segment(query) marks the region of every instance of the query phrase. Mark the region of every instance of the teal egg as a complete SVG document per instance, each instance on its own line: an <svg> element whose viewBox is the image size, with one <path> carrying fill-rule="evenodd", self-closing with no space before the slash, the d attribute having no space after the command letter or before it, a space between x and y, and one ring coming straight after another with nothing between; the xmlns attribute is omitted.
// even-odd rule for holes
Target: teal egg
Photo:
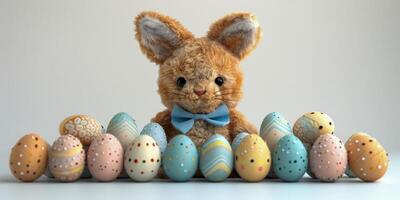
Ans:
<svg viewBox="0 0 400 200"><path fill-rule="evenodd" d="M151 122L152 123L148 123L143 129L140 134L143 135L147 135L153 138L156 142L160 148L162 154L165 150L167 146L167 139L164 130L161 125L157 123Z"/></svg>
<svg viewBox="0 0 400 200"><path fill-rule="evenodd" d="M249 135L249 134L245 132L242 132L240 133L236 136L232 142L232 149L234 153L241 142L245 137Z"/></svg>
<svg viewBox="0 0 400 200"><path fill-rule="evenodd" d="M115 136L119 141L125 150L129 145L139 134L135 120L128 114L124 112L120 112L113 116L108 125L107 130L106 132L111 134Z"/></svg>
<svg viewBox="0 0 400 200"><path fill-rule="evenodd" d="M205 178L209 181L217 182L219 181L223 181L231 174L233 166L233 156L232 149L228 141L223 136L218 134L215 134L209 138L201 147L200 152L200 170Z"/></svg>
<svg viewBox="0 0 400 200"><path fill-rule="evenodd" d="M356 176L351 170L348 165L345 172L345 174L350 178L356 178Z"/></svg>
<svg viewBox="0 0 400 200"><path fill-rule="evenodd" d="M283 115L278 112L272 112L267 115L264 119L261 126L260 131L260 136L266 141L268 148L272 151L274 150L275 146L282 137L289 134L292 134L291 126L290 125Z"/></svg>
<svg viewBox="0 0 400 200"><path fill-rule="evenodd" d="M187 181L194 176L197 170L198 164L198 154L197 149L195 145L189 137L185 135L178 135L171 139L166 148L164 152L162 160L162 164L164 172L171 180L179 182Z"/></svg>
<svg viewBox="0 0 400 200"><path fill-rule="evenodd" d="M292 134L283 137L279 140L275 149L272 156L273 162L272 161L274 172L281 180L291 182L295 182L301 179L304 175L307 170L308 166L308 162L307 151L303 144L297 137Z"/></svg>

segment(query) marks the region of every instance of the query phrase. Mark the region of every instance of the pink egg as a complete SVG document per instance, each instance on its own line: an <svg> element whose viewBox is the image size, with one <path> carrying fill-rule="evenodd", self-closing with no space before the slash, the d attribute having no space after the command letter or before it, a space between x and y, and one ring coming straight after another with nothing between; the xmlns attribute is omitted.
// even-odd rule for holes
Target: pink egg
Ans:
<svg viewBox="0 0 400 200"><path fill-rule="evenodd" d="M123 165L123 149L121 144L116 137L110 134L103 134L103 135L96 137L91 144L89 148L87 158L88 166L89 170L93 177L100 181L111 181L117 178L120 173L121 173Z"/></svg>
<svg viewBox="0 0 400 200"><path fill-rule="evenodd" d="M346 170L347 162L347 153L345 148L341 140L336 136L332 134L325 134L318 137L314 143L309 153L310 165L311 170L314 175L319 179L326 182L331 182L335 181L341 177Z"/></svg>

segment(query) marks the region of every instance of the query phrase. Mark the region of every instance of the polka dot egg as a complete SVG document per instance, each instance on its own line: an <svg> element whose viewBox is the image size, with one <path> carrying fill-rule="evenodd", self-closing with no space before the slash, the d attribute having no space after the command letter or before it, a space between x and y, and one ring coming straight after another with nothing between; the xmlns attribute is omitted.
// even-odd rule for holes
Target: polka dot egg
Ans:
<svg viewBox="0 0 400 200"><path fill-rule="evenodd" d="M311 112L305 114L296 121L293 127L293 132L303 143L308 150L311 146L312 146L314 142L320 135L327 134L333 134L334 130L335 130L335 126L332 119L326 114L322 112Z"/></svg>
<svg viewBox="0 0 400 200"><path fill-rule="evenodd" d="M217 182L225 180L231 173L233 168L233 156L232 149L229 143L223 135L215 134L208 138L201 147L200 152L200 160L199 167L200 165L200 170L204 177L209 181Z"/></svg>
<svg viewBox="0 0 400 200"><path fill-rule="evenodd" d="M124 112L120 112L114 116L113 117L109 123L107 129L107 133L109 133L115 136L119 141L125 150L130 144L139 134L135 120L128 114Z"/></svg>
<svg viewBox="0 0 400 200"><path fill-rule="evenodd" d="M330 134L324 134L317 138L309 153L310 165L311 170L315 177L325 182L331 182L335 181L341 177L346 170L347 162L347 154L344 146L341 140L337 136Z"/></svg>
<svg viewBox="0 0 400 200"><path fill-rule="evenodd" d="M383 177L387 170L389 160L388 155L386 151L378 141L378 140L365 133L360 132L354 134L350 137L346 143L346 147L348 154L349 167L356 177L360 178L364 181L369 182L375 181Z"/></svg>
<svg viewBox="0 0 400 200"><path fill-rule="evenodd" d="M280 139L272 155L273 161L273 168L277 176L282 180L290 182L294 182L300 180L303 176L307 170L308 164L307 151L301 141L297 137L292 134L284 136Z"/></svg>
<svg viewBox="0 0 400 200"><path fill-rule="evenodd" d="M49 156L49 166L51 173L57 179L62 181L69 182L77 180L83 172L85 164L85 153L82 145L78 138L71 135L63 135L58 138L53 144L50 151Z"/></svg>
<svg viewBox="0 0 400 200"><path fill-rule="evenodd" d="M74 115L67 118L62 121L59 127L59 131L61 135L68 135L66 134L72 135L76 137L80 140L83 145L90 145L93 139L102 134L102 125L95 119L89 116L85 115Z"/></svg>
<svg viewBox="0 0 400 200"><path fill-rule="evenodd" d="M249 135L249 134L245 132L241 132L243 133L240 133L236 136L232 142L232 149L234 153L235 151L241 142L245 137Z"/></svg>
<svg viewBox="0 0 400 200"><path fill-rule="evenodd" d="M35 181L38 178L45 172L47 165L48 152L49 146L45 140L38 134L34 133L31 133L21 137L11 150L9 166L12 174L20 181L29 182Z"/></svg>
<svg viewBox="0 0 400 200"><path fill-rule="evenodd" d="M167 145L167 141L165 133L163 128L157 123L153 123L153 122L146 125L141 132L141 135L148 135L152 137L155 140L159 147L162 154L165 150Z"/></svg>
<svg viewBox="0 0 400 200"><path fill-rule="evenodd" d="M140 135L133 141L129 147L125 152L125 157L124 166L126 171L130 178L136 181L148 181L155 177L158 173L160 167L161 161L161 154L160 149L157 144L153 138L147 135Z"/></svg>
<svg viewBox="0 0 400 200"><path fill-rule="evenodd" d="M88 165L89 170L93 177L100 181L111 181L117 178L120 173L121 173L123 165L123 148L122 146L116 137L110 134L104 134L97 137L92 143L89 148L87 157Z"/></svg>
<svg viewBox="0 0 400 200"><path fill-rule="evenodd" d="M262 138L254 134L250 134L242 140L235 152L235 168L240 177L245 180L249 182L255 182L263 180L266 176L270 169L271 165L271 157L270 152L266 144Z"/></svg>
<svg viewBox="0 0 400 200"><path fill-rule="evenodd" d="M189 137L185 135L178 135L173 138L169 142L163 155L162 164L164 172L171 180L180 182L188 180L193 177L197 170L198 162L198 153L195 145Z"/></svg>

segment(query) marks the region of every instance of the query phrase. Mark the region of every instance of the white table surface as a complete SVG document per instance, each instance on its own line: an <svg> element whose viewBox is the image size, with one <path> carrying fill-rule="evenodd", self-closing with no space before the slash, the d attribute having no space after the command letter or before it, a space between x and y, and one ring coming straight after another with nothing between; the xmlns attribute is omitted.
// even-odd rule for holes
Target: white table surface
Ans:
<svg viewBox="0 0 400 200"><path fill-rule="evenodd" d="M143 183L134 182L129 179L119 179L113 182L105 183L101 183L97 182L93 179L82 179L76 182L70 183L63 183L44 177L33 183L22 183L17 181L9 172L8 166L2 165L0 181L0 199L4 200L13 199L22 199L26 200L41 199L55 199L59 200L68 199L89 199L93 200L104 199L130 199L134 200L143 199L149 200L154 199L171 199L176 200L183 199L187 200L206 199L263 199L267 200L280 199L317 199L326 200L330 199L341 200L351 198L366 200L367 199L399 199L400 191L400 186L399 181L400 175L398 171L400 168L399 155L392 156L389 165L389 170L383 178L377 182L371 183L366 183L354 178L343 178L334 183L324 183L305 177L300 182L294 183L288 183L282 182L277 179L266 179L265 181L257 183L250 183L244 182L240 179L231 179L225 182L219 183L213 183L207 182L202 179L195 179L189 182L181 183L170 182L169 180L157 179L151 182Z"/></svg>

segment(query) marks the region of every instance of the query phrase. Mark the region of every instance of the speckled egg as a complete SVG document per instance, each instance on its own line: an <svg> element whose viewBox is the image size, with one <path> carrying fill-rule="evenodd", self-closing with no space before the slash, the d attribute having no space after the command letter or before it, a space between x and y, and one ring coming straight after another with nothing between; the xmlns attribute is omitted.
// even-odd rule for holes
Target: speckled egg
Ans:
<svg viewBox="0 0 400 200"><path fill-rule="evenodd" d="M233 154L232 149L229 143L224 136L218 134L214 134L204 142L200 149L200 162L199 164L200 170L204 177L209 181L217 182L225 180L231 173L233 168Z"/></svg>
<svg viewBox="0 0 400 200"><path fill-rule="evenodd" d="M346 147L348 154L349 167L356 176L364 181L368 182L372 182L382 178L387 170L389 160L387 152L379 142L378 140L365 133L359 132L354 134L350 137L346 143Z"/></svg>
<svg viewBox="0 0 400 200"><path fill-rule="evenodd" d="M38 134L34 133L29 133L18 140L18 142L12 147L10 156L9 161L9 166L12 174L19 180L25 182L30 182L34 181L42 175L45 171L47 166L48 152L49 146L47 142Z"/></svg>
<svg viewBox="0 0 400 200"><path fill-rule="evenodd" d="M250 133L242 132L240 133L236 136L232 142L232 151L235 152L237 148L244 138L249 135L249 134Z"/></svg>
<svg viewBox="0 0 400 200"><path fill-rule="evenodd" d="M85 163L85 152L81 143L79 139L71 135L63 135L58 138L53 144L49 153L49 167L51 172L55 178L61 181L68 182L74 181L78 179L82 173L84 169Z"/></svg>
<svg viewBox="0 0 400 200"><path fill-rule="evenodd" d="M235 168L240 177L245 180L249 182L255 182L263 180L266 176L270 169L271 165L271 156L268 147L262 138L254 134L250 134L242 140L235 152Z"/></svg>
<svg viewBox="0 0 400 200"><path fill-rule="evenodd" d="M139 134L135 120L128 114L124 112L120 112L113 116L113 117L109 123L107 129L107 133L109 133L117 137L124 149L126 149L130 144Z"/></svg>
<svg viewBox="0 0 400 200"><path fill-rule="evenodd" d="M156 176L159 170L161 162L161 153L160 149L157 144L153 138L147 135L140 135L133 141L129 147L125 152L125 157L124 166L126 171L130 178L136 181L140 181L141 182L150 180Z"/></svg>
<svg viewBox="0 0 400 200"><path fill-rule="evenodd" d="M151 122L145 126L141 132L141 135L148 135L152 137L155 140L159 147L162 153L164 152L167 146L167 140L166 135L162 126L157 123Z"/></svg>
<svg viewBox="0 0 400 200"><path fill-rule="evenodd" d="M163 155L162 164L164 172L170 179L174 181L181 182L186 181L193 177L197 170L198 164L198 154L197 149L195 145L189 137L185 135L177 135L171 139L167 146Z"/></svg>
<svg viewBox="0 0 400 200"><path fill-rule="evenodd" d="M283 137L279 140L272 156L273 162L272 162L275 173L281 180L291 182L295 182L300 180L304 175L307 170L308 166L308 162L307 151L301 141L297 137L292 134Z"/></svg>
<svg viewBox="0 0 400 200"><path fill-rule="evenodd" d="M116 137L110 134L104 134L99 136L93 140L89 148L87 156L88 165L90 172L94 178L100 181L111 181L117 178L120 173L121 173L123 165L123 148L121 144Z"/></svg>
<svg viewBox="0 0 400 200"><path fill-rule="evenodd" d="M327 134L333 134L335 129L335 126L332 119L327 114L320 112L311 112L305 114L296 121L293 127L293 132L303 143L307 149L310 149L314 142L320 135Z"/></svg>
<svg viewBox="0 0 400 200"><path fill-rule="evenodd" d="M264 119L261 126L260 131L260 136L266 141L268 148L272 151L274 150L275 146L282 137L289 134L292 134L291 127L289 123L284 117L283 115L277 112L272 112L267 115Z"/></svg>
<svg viewBox="0 0 400 200"><path fill-rule="evenodd" d="M74 115L67 118L62 121L59 127L59 131L61 135L65 135L68 134L76 137L80 140L83 145L90 145L93 139L102 134L102 125L95 119L89 116L85 115Z"/></svg>
<svg viewBox="0 0 400 200"><path fill-rule="evenodd" d="M346 170L347 162L347 153L343 144L341 140L336 136L332 134L325 134L318 137L309 153L310 165L311 170L315 177L325 182L331 182L335 181L341 177Z"/></svg>

